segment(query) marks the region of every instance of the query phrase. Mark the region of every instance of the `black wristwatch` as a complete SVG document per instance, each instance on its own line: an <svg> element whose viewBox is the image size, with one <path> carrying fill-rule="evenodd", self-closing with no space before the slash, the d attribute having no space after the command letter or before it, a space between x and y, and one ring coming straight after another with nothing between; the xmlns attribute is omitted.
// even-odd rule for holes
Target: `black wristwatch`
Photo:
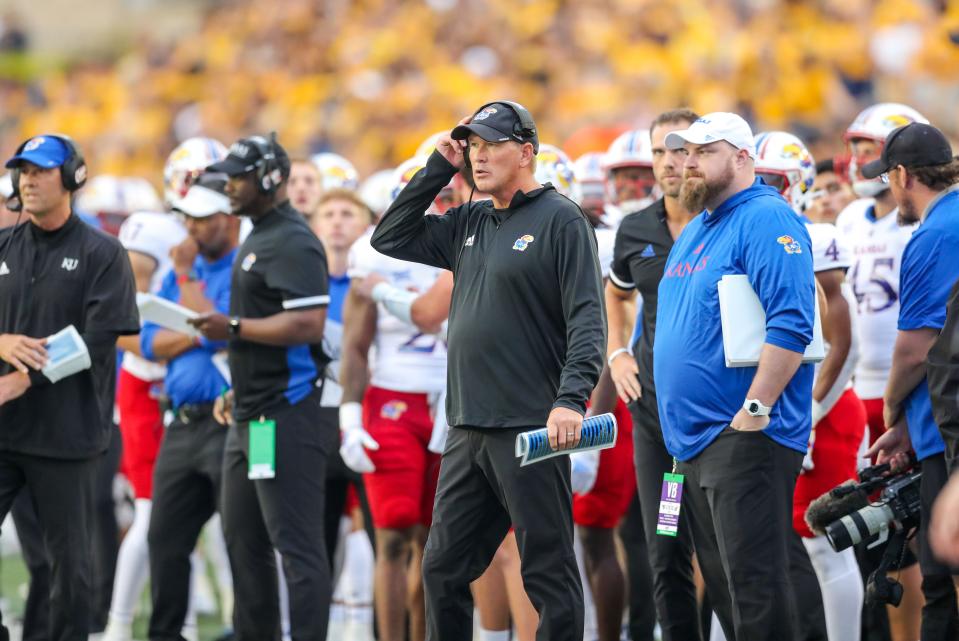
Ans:
<svg viewBox="0 0 959 641"><path fill-rule="evenodd" d="M239 337L240 332L241 322L239 317L231 317L229 321L229 332L232 337Z"/></svg>

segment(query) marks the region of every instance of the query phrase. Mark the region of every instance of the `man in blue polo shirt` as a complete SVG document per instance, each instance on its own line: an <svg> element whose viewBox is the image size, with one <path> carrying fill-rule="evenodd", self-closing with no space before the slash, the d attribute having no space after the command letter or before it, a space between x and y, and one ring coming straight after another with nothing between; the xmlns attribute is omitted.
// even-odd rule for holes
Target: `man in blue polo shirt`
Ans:
<svg viewBox="0 0 959 641"><path fill-rule="evenodd" d="M753 136L748 124L735 113L712 113L665 137L666 148L687 150L681 199L687 210L702 212L688 224L670 252L659 289L657 329L654 341L654 374L662 429L667 450L678 460L678 472L685 475L683 510L690 519L706 584L728 638L753 641L793 641L794 606L788 568L793 493L811 427L813 366L801 364L802 355L813 336L815 289L809 232L776 191L755 178ZM766 336L758 367L727 368L725 362L717 284L724 274L746 274L766 313Z"/></svg>
<svg viewBox="0 0 959 641"><path fill-rule="evenodd" d="M937 560L929 546L928 529L933 503L948 479L944 455L945 445L933 416L929 387L926 380L927 356L946 320L946 309L950 291L959 278L959 251L959 164L954 160L949 142L939 130L927 124L913 123L894 130L888 137L880 158L864 166L862 172L865 178L884 176L899 207L900 217L905 224L921 222L904 249L900 277L900 312L892 365L884 397L884 421L888 431L876 441L869 454L878 454L880 463L891 459L897 467L904 465L907 451L914 450L922 470L921 486L920 565L925 603L922 614L921 637L924 641L944 641L959 638L959 616L954 578L959 574L959 568L949 568Z"/></svg>
<svg viewBox="0 0 959 641"><path fill-rule="evenodd" d="M214 356L227 348L226 342L199 338L146 323L140 337L143 355L154 360L167 361L166 392L175 416L163 439L154 470L153 504L148 537L153 605L148 634L153 641L179 640L188 608L191 566L190 557L203 527L219 506L223 457L227 430L213 418L213 403L228 385L221 369L215 365ZM239 237L239 220L229 214L231 204L225 194L226 176L222 174L202 174L175 207L184 217L189 237L171 250L173 266L164 279L158 295L200 313L212 311L227 313L230 301L230 280Z"/></svg>

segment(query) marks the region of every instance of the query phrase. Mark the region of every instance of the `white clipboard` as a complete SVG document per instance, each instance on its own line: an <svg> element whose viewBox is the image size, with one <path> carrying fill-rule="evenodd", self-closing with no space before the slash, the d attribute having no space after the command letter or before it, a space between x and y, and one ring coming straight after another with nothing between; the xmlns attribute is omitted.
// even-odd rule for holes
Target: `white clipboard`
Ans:
<svg viewBox="0 0 959 641"><path fill-rule="evenodd" d="M91 359L86 345L79 333L72 324L47 338L46 347L48 359L47 363L40 371L53 383L91 367Z"/></svg>
<svg viewBox="0 0 959 641"><path fill-rule="evenodd" d="M182 333L195 338L200 335L197 329L188 324L187 320L195 318L200 315L194 311L153 294L138 292L136 296L137 305L141 320L148 321L167 329Z"/></svg>
<svg viewBox="0 0 959 641"><path fill-rule="evenodd" d="M766 315L759 299L749 282L747 275L742 274L723 276L717 285L720 307L725 362L727 367L757 367L766 335ZM815 296L815 318L812 342L807 346L803 358L803 363L819 363L825 358L825 347L822 330L818 296Z"/></svg>

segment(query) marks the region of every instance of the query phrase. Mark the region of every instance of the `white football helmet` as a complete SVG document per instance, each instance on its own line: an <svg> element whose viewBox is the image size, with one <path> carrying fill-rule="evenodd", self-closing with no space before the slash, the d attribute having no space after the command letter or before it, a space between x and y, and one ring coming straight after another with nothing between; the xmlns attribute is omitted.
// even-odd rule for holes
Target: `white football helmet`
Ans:
<svg viewBox="0 0 959 641"><path fill-rule="evenodd" d="M431 135L422 142L417 148L414 154L414 157L429 157L435 149L438 140L448 133L448 131L440 131Z"/></svg>
<svg viewBox="0 0 959 641"><path fill-rule="evenodd" d="M844 139L848 146L853 139L868 139L883 143L892 131L913 122L928 124L928 120L917 111L909 106L897 103L879 103L862 111L844 133ZM880 178L866 179L860 175L860 160L853 155L850 148L849 178L855 192L859 197L875 197L889 187Z"/></svg>
<svg viewBox="0 0 959 641"><path fill-rule="evenodd" d="M812 187L815 176L815 161L805 145L799 138L790 133L779 131L759 133L755 139L756 156L755 163L755 172L763 176L765 182L778 190L798 214L803 210L806 198Z"/></svg>
<svg viewBox="0 0 959 641"><path fill-rule="evenodd" d="M319 170L321 178L322 191L327 191L335 188L356 191L359 187L359 177L357 171L351 162L344 157L335 153L323 152L312 156L311 160Z"/></svg>
<svg viewBox="0 0 959 641"><path fill-rule="evenodd" d="M535 180L541 184L551 183L559 193L569 198L574 198L577 190L576 178L572 162L566 153L556 146L548 144L541 144L536 158Z"/></svg>
<svg viewBox="0 0 959 641"><path fill-rule="evenodd" d="M390 202L396 198L417 173L426 166L428 158L420 156L409 159L400 164L392 173L392 186L390 194ZM454 192L452 182L444 187L436 197L426 213L431 214L444 214L448 208L454 204Z"/></svg>
<svg viewBox="0 0 959 641"><path fill-rule="evenodd" d="M167 205L171 207L184 197L196 178L209 165L226 157L227 149L223 144L213 138L203 137L193 137L182 142L170 153L164 168L164 195Z"/></svg>
<svg viewBox="0 0 959 641"><path fill-rule="evenodd" d="M630 213L644 208L653 202L654 198L655 181L651 179L639 185L637 191L649 195L640 198L632 197L623 199L619 196L612 175L614 170L630 167L652 168L653 161L651 140L649 131L645 129L637 129L624 132L613 141L604 156L603 167L606 183L606 196L609 203L614 204L625 213Z"/></svg>
<svg viewBox="0 0 959 641"><path fill-rule="evenodd" d="M154 186L146 179L139 177L127 177L122 179L122 188L124 208L127 213L131 213L142 211L157 212L163 210L163 204Z"/></svg>
<svg viewBox="0 0 959 641"><path fill-rule="evenodd" d="M578 186L578 197L573 199L582 204L586 200L596 200L605 201L605 177L604 164L605 154L601 152L587 152L575 160L573 166Z"/></svg>
<svg viewBox="0 0 959 641"><path fill-rule="evenodd" d="M387 209L392 201L392 192L394 184L393 178L394 170L384 169L374 173L364 180L359 190L359 196L373 212L375 218L378 219Z"/></svg>

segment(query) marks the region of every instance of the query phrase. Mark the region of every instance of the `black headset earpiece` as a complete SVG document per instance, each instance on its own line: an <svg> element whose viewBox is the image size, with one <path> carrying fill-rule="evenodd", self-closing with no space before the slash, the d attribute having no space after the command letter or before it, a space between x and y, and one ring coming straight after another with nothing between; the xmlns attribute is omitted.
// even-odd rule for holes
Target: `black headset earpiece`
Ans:
<svg viewBox="0 0 959 641"><path fill-rule="evenodd" d="M276 147L276 132L272 131L268 140L260 136L254 136L248 139L257 149L260 157L256 162L256 179L258 188L262 194L272 194L278 189L282 181L282 177L275 151Z"/></svg>
<svg viewBox="0 0 959 641"><path fill-rule="evenodd" d="M71 192L77 191L85 185L87 178L87 168L85 160L75 143L70 137L59 134L47 134L39 137L54 138L61 141L67 149L68 155L61 168L61 181L64 188ZM19 189L20 166L11 169L12 194L7 204L8 209L12 211L19 211L22 207ZM34 140L37 136L28 139L19 145L14 155L20 155L30 141Z"/></svg>

